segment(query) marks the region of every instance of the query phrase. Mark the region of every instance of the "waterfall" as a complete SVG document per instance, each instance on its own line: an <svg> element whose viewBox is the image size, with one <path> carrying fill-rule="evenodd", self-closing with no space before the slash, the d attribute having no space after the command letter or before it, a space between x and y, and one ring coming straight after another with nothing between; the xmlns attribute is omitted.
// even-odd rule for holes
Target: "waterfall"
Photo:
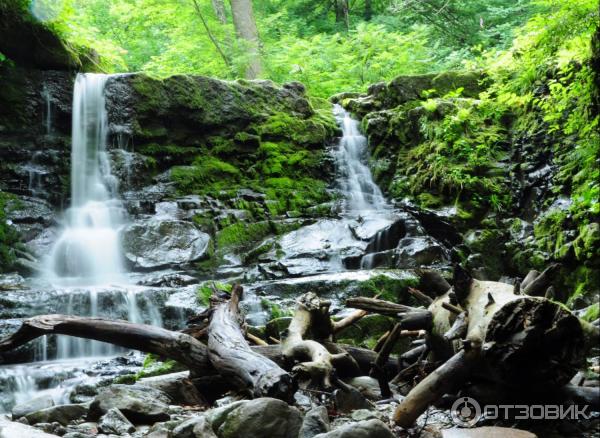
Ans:
<svg viewBox="0 0 600 438"><path fill-rule="evenodd" d="M101 74L80 74L76 77L73 100L71 174L71 206L66 213L66 225L49 258L49 271L53 282L64 285L97 285L121 282L124 270L118 235L119 228L124 222L123 207L116 197L116 179L112 176L106 148L108 125L104 94L104 89L108 76Z"/></svg>
<svg viewBox="0 0 600 438"><path fill-rule="evenodd" d="M345 209L348 214L358 214L362 215L372 213L376 214L390 209L380 189L373 179L372 174L367 164L367 138L360 133L358 121L354 119L339 105L335 105L334 114L343 133L339 146L335 154L337 167L340 174L339 185L345 196Z"/></svg>

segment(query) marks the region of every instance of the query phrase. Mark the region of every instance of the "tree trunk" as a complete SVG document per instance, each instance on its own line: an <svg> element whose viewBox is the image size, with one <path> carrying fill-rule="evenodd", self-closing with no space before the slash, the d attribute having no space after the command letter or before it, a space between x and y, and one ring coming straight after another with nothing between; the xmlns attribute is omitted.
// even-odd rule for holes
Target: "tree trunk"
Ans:
<svg viewBox="0 0 600 438"><path fill-rule="evenodd" d="M227 24L227 19L226 14L225 5L223 0L211 0L212 5L215 15L219 21L223 24Z"/></svg>
<svg viewBox="0 0 600 438"><path fill-rule="evenodd" d="M257 27L253 12L252 0L230 0L232 12L233 21L238 39L243 41L247 46L247 52L249 57L248 64L246 71L246 78L253 79L259 77L262 72L262 65L260 55L260 41Z"/></svg>
<svg viewBox="0 0 600 438"><path fill-rule="evenodd" d="M365 0L364 7L364 19L365 21L369 21L371 20L373 15L372 0Z"/></svg>
<svg viewBox="0 0 600 438"><path fill-rule="evenodd" d="M240 326L242 320L238 306L242 291L241 286L237 285L233 288L231 297L229 301L216 306L211 316L208 331L208 356L210 361L222 376L232 381L235 387L249 390L253 397L274 397L287 401L291 400L295 391L291 376L274 362L267 358L253 351L245 339L244 334Z"/></svg>
<svg viewBox="0 0 600 438"><path fill-rule="evenodd" d="M130 323L126 321L64 315L43 315L23 320L21 328L8 337L0 340L0 352L8 351L41 336L55 334L72 336L106 342L126 348L140 350L146 352L173 359L188 367L193 373L198 375L211 374L215 372L209 361L206 346L191 336L157 327L148 325Z"/></svg>
<svg viewBox="0 0 600 438"><path fill-rule="evenodd" d="M349 30L349 5L348 0L335 0L336 22L339 23L343 23L347 31Z"/></svg>

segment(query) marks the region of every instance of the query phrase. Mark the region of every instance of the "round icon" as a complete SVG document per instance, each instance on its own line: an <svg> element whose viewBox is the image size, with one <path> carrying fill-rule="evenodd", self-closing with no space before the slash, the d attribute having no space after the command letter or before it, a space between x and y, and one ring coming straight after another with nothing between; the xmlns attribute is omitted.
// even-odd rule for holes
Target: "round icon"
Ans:
<svg viewBox="0 0 600 438"><path fill-rule="evenodd" d="M481 417L481 408L478 402L472 398L468 397L461 397L454 402L451 408L451 415L455 424L469 427L475 425Z"/></svg>

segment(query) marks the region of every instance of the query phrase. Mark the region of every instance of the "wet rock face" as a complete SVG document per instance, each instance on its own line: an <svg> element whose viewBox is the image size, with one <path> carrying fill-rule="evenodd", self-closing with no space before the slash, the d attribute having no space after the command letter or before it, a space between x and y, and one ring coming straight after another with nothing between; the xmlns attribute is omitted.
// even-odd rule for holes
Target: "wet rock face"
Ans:
<svg viewBox="0 0 600 438"><path fill-rule="evenodd" d="M157 268L172 265L188 264L202 258L206 254L210 240L210 236L200 231L190 222L156 218L152 218L148 220L141 220L127 226L122 234L122 238L125 256L132 264L134 268L146 269Z"/></svg>
<svg viewBox="0 0 600 438"><path fill-rule="evenodd" d="M392 438L395 436L385 424L380 420L374 419L347 424L327 433L316 435L315 438Z"/></svg>

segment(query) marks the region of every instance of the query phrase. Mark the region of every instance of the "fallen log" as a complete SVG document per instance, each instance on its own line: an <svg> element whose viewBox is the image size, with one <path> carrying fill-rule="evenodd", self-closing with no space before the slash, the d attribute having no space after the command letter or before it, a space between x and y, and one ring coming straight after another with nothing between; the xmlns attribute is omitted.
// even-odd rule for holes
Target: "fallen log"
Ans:
<svg viewBox="0 0 600 438"><path fill-rule="evenodd" d="M317 384L327 388L331 387L334 367L332 363L333 355L319 342L304 338L313 325L313 320L321 320L320 311L323 307L319 298L316 294L309 292L300 297L297 301L297 306L289 326L283 333L281 346L283 355L291 361L298 362L291 371L303 379L309 378L313 384Z"/></svg>
<svg viewBox="0 0 600 438"><path fill-rule="evenodd" d="M247 342L241 327L242 318L239 311L239 303L242 293L242 287L234 285L229 301L217 305L211 314L208 333L208 359L214 367L224 377L231 380L236 388L246 390L254 397L272 397L288 401L292 400L295 388L291 375L284 370L271 360L253 351Z"/></svg>
<svg viewBox="0 0 600 438"><path fill-rule="evenodd" d="M503 385L509 385L517 391L527 391L543 387L549 383L560 386L568 383L582 363L585 350L585 339L584 330L579 319L561 305L543 298L515 294L514 285L495 282L473 280L464 270L455 271L455 284L448 292L435 300L428 309L433 314L433 325L428 343L432 350L432 360L450 360L416 386L398 408L395 417L396 423L406 428L441 394L439 388L448 389L450 380L458 382L470 375L475 378L480 376ZM471 358L480 358L481 367L473 368ZM455 308L458 304L462 310L457 313ZM535 284L535 279L529 285ZM460 351L464 347L467 351Z"/></svg>
<svg viewBox="0 0 600 438"><path fill-rule="evenodd" d="M56 314L57 315L43 315L23 320L20 328L14 333L0 341L0 352L8 351L18 347L32 340L45 335L66 335L106 342L126 348L138 350L173 359L184 365L196 374L214 374L214 368L209 364L206 346L194 338L186 334L172 331L150 325L136 324L127 321Z"/></svg>

